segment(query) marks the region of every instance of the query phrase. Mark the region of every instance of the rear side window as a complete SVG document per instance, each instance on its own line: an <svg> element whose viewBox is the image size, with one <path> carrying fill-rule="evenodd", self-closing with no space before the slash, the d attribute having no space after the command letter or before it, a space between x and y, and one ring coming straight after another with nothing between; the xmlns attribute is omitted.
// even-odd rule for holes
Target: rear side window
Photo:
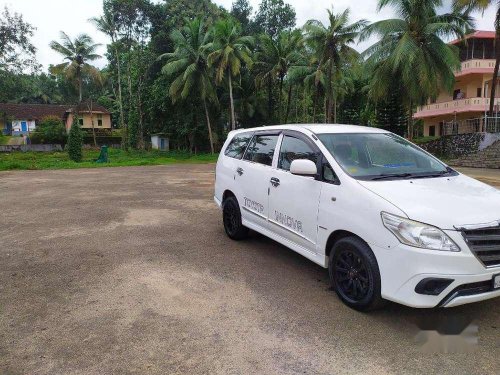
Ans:
<svg viewBox="0 0 500 375"><path fill-rule="evenodd" d="M253 161L253 162L269 166L271 166L277 142L279 135L256 135L250 144L244 157L244 160Z"/></svg>
<svg viewBox="0 0 500 375"><path fill-rule="evenodd" d="M253 135L246 133L248 134L241 134L235 136L227 147L224 154L229 157L238 159L242 158L249 143Z"/></svg>
<svg viewBox="0 0 500 375"><path fill-rule="evenodd" d="M318 153L313 150L307 143L300 139L294 137L288 136L284 136L281 146L278 164L278 168L286 171L290 171L291 164L294 160L301 159L307 159L313 161L316 165L318 158Z"/></svg>

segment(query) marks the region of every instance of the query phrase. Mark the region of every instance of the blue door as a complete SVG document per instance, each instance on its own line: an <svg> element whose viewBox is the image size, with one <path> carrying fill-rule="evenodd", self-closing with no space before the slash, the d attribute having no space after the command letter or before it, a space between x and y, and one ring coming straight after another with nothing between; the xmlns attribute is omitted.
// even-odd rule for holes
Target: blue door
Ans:
<svg viewBox="0 0 500 375"><path fill-rule="evenodd" d="M161 138L160 139L160 150L165 150L165 139Z"/></svg>
<svg viewBox="0 0 500 375"><path fill-rule="evenodd" d="M27 123L26 121L22 121L21 124L21 130L22 132L26 132L28 131L27 127Z"/></svg>

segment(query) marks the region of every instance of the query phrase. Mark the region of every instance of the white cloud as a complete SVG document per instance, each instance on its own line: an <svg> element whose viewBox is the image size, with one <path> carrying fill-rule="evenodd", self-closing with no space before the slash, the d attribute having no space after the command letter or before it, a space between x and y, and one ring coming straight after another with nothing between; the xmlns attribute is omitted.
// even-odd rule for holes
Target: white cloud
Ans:
<svg viewBox="0 0 500 375"><path fill-rule="evenodd" d="M107 37L100 33L88 22L88 18L102 14L102 0L0 0L0 7L8 6L12 10L22 14L26 21L37 27L33 41L38 50L37 55L38 61L46 67L50 64L61 62L60 56L49 48L50 41L59 39L59 31L64 31L73 37L80 33L87 33L93 37L96 43L107 44ZM326 0L285 0L295 7L297 15L297 25L301 26L309 19L317 19L323 22L327 22L326 9L334 5L334 9L340 11L350 6L352 20L367 19L371 22L393 16L390 7L378 13L376 11L377 0L338 0L332 1ZM483 30L492 30L495 16L494 8L490 7L484 14L476 14L477 28ZM212 0L216 3L230 9L233 0ZM250 0L255 12L261 0ZM102 66L106 63L103 58L97 65ZM361 50L366 47L366 43L357 47ZM104 54L105 48L101 47L99 53ZM448 8L451 1L445 1Z"/></svg>

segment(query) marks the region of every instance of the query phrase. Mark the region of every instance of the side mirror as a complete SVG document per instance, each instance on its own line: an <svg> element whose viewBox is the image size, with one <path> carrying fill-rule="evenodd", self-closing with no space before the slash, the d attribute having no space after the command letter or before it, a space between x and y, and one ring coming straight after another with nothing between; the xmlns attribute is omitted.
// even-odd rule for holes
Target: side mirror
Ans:
<svg viewBox="0 0 500 375"><path fill-rule="evenodd" d="M291 162L290 172L295 175L305 176L312 177L316 176L318 172L316 164L312 161L307 159L298 159Z"/></svg>

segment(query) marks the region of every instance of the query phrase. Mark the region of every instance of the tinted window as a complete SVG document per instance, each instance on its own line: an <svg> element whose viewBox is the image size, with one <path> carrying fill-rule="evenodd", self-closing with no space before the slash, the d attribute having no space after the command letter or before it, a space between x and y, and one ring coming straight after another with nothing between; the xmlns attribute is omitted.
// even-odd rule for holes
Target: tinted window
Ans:
<svg viewBox="0 0 500 375"><path fill-rule="evenodd" d="M234 137L228 146L225 151L225 155L232 158L241 159L252 136L251 134L242 134Z"/></svg>
<svg viewBox="0 0 500 375"><path fill-rule="evenodd" d="M318 159L318 153L313 150L307 143L300 139L289 136L285 136L281 146L278 164L278 168L289 171L291 166L292 161L299 159L307 159L312 161L316 163Z"/></svg>
<svg viewBox="0 0 500 375"><path fill-rule="evenodd" d="M256 135L250 144L245 155L244 159L247 160L266 165L271 166L276 145L279 135Z"/></svg>

